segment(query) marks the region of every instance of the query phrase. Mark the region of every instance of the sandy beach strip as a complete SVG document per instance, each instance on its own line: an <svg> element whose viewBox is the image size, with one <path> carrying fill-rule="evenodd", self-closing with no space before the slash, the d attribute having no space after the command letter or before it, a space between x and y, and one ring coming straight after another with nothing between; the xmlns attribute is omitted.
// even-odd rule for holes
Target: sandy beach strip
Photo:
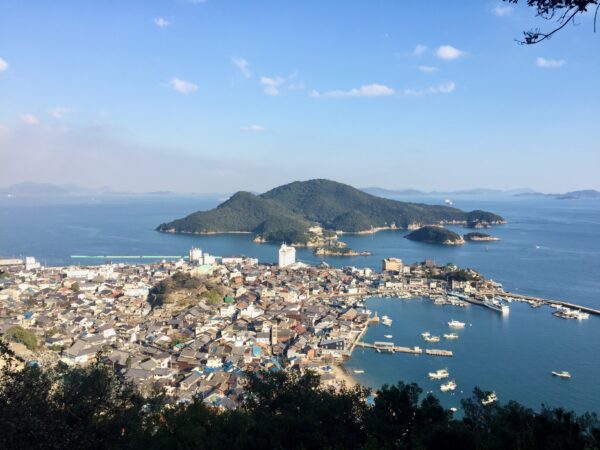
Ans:
<svg viewBox="0 0 600 450"><path fill-rule="evenodd" d="M337 380L345 382L347 388L351 388L357 385L358 383L357 381L351 373L349 369L348 369L342 365L333 365L332 370L333 374Z"/></svg>

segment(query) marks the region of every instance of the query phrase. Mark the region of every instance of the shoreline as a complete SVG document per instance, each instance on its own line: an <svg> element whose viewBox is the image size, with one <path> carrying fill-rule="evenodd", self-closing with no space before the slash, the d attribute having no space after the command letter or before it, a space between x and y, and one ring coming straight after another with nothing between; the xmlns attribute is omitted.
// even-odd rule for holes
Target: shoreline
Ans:
<svg viewBox="0 0 600 450"><path fill-rule="evenodd" d="M352 388L360 384L352 374L351 374L349 369L345 367L342 362L342 364L336 364L332 366L332 372L336 380L345 383L346 387Z"/></svg>

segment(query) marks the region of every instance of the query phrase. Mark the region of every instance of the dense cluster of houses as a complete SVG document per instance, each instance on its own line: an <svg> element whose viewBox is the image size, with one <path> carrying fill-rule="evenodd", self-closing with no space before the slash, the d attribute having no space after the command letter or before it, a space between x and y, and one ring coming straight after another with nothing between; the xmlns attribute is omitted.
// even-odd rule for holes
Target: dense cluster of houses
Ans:
<svg viewBox="0 0 600 450"><path fill-rule="evenodd" d="M360 301L367 295L398 293L416 295L442 291L449 287L443 279L430 277L441 269L425 263L379 272L351 267L339 269L325 265L309 266L298 263L281 268L276 265L265 265L248 258L221 258L210 263L192 259L150 264L112 264L84 267L4 267L0 277L0 335L19 325L38 337L39 348L34 352L23 351L24 358L39 364L63 363L83 367L99 358L143 391L162 389L172 400L186 400L196 396L217 407L235 408L244 397L244 372L258 370L277 370L290 366L321 372L323 383L337 383L330 367L349 355L369 324L371 313ZM226 292L216 304L205 297L182 306L179 302L153 303L153 287L178 273L216 283ZM452 289L470 289L470 283L453 283Z"/></svg>

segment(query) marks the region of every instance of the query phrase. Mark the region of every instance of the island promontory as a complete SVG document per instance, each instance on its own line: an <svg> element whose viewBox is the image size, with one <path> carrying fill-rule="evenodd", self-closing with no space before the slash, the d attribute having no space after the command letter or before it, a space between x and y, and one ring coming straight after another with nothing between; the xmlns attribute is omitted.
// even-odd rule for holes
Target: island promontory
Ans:
<svg viewBox="0 0 600 450"><path fill-rule="evenodd" d="M498 237L492 236L488 234L476 232L473 232L463 235L464 240L467 241L496 241L500 240Z"/></svg>
<svg viewBox="0 0 600 450"><path fill-rule="evenodd" d="M486 211L476 211L466 212L454 207L404 202L382 198L366 193L348 185L324 179L318 179L287 184L258 195L240 191L212 210L195 212L184 218L157 226L158 231L174 233L207 234L243 232L254 233L259 242L286 242L299 245L323 246L322 233L366 233L387 229L415 229L425 225L459 224L472 226L476 223L495 224L506 223L502 217Z"/></svg>
<svg viewBox="0 0 600 450"><path fill-rule="evenodd" d="M410 240L432 244L443 245L460 245L464 244L464 239L456 233L440 226L425 226L413 231L404 237Z"/></svg>

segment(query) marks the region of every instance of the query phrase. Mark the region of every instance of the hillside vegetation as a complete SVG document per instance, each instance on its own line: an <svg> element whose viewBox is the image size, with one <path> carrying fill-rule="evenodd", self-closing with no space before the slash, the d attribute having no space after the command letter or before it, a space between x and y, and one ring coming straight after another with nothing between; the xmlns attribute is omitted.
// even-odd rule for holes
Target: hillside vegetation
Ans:
<svg viewBox="0 0 600 450"><path fill-rule="evenodd" d="M326 230L346 232L362 232L382 228L406 228L417 225L452 223L466 224L479 223L493 224L504 223L504 218L492 213L483 211L465 212L453 207L403 202L377 197L344 184L326 180L312 180L301 182L295 182L278 187L260 195L240 191L213 210L196 212L184 218L159 225L158 231L181 233L253 232L265 241L305 243L311 238L308 230L311 225L319 224Z"/></svg>
<svg viewBox="0 0 600 450"><path fill-rule="evenodd" d="M439 226L425 226L411 232L405 236L407 239L425 243L445 245L459 245L464 243L463 238L458 234Z"/></svg>
<svg viewBox="0 0 600 450"><path fill-rule="evenodd" d="M372 403L366 401L370 391L360 386L337 390L321 386L318 375L308 372L302 375L295 371L263 372L248 375L246 402L237 410L219 410L210 406L198 395L191 403L172 403L166 407L164 393L143 396L114 373L110 367L98 363L86 368L69 368L65 366L47 369L30 366L18 370L7 364L0 373L0 447L7 449L231 449L473 449L596 449L600 443L600 431L597 418L590 414L580 415L560 409L543 408L538 413L515 402L482 406L481 399L488 394L476 389L471 399L461 401L463 414L459 419L443 407L435 396L425 393L415 384L399 383L379 389ZM5 353L7 349L0 341L0 352Z"/></svg>

